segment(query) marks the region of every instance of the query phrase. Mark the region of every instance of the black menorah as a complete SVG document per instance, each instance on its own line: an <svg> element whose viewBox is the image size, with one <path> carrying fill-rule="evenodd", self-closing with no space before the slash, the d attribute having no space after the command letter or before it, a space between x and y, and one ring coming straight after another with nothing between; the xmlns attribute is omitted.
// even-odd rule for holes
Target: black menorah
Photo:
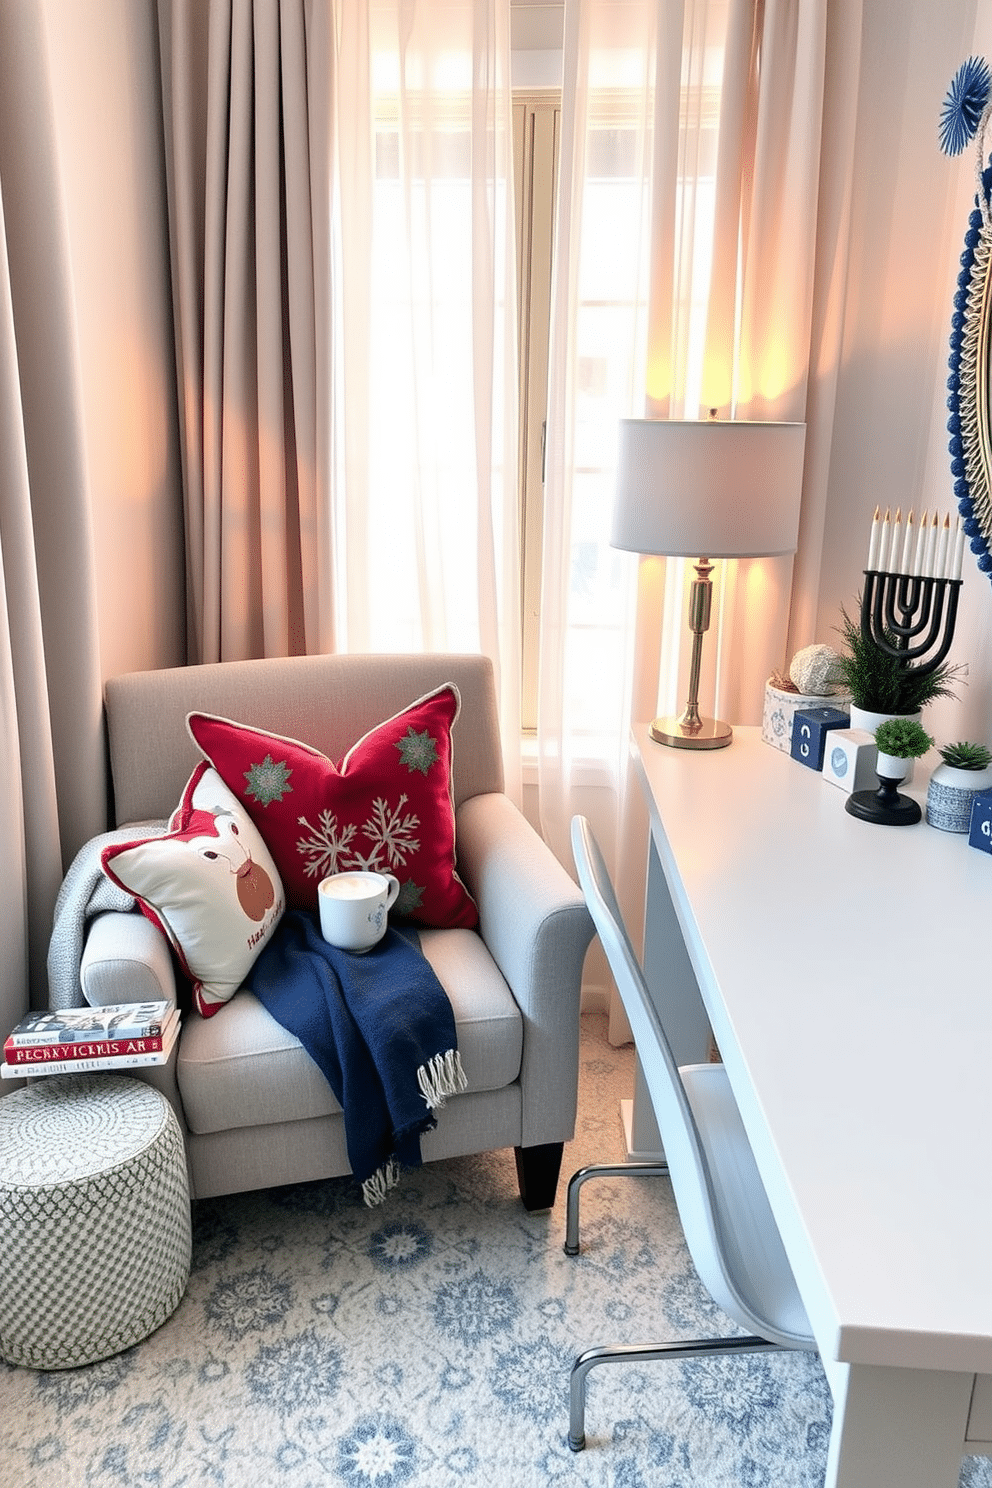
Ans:
<svg viewBox="0 0 992 1488"><path fill-rule="evenodd" d="M937 669L945 659L952 643L962 580L865 569L860 622L863 638L924 676Z"/></svg>

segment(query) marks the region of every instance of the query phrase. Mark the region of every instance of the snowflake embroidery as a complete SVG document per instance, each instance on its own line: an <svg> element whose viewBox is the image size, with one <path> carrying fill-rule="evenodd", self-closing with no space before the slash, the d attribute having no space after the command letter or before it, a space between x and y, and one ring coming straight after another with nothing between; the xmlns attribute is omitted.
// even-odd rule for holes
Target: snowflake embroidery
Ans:
<svg viewBox="0 0 992 1488"><path fill-rule="evenodd" d="M354 825L339 826L335 814L325 809L319 814L317 827L312 826L305 816L298 817L298 824L307 829L311 835L297 840L297 850L307 861L304 868L305 876L321 878L357 865L347 855L357 830Z"/></svg>
<svg viewBox="0 0 992 1488"><path fill-rule="evenodd" d="M292 788L288 783L292 770L288 768L285 761L275 762L268 753L263 761L252 765L244 774L248 783L246 795L254 799L263 806L267 806L274 802L280 802L284 794L291 793Z"/></svg>
<svg viewBox="0 0 992 1488"><path fill-rule="evenodd" d="M437 748L437 740L426 730L420 735L410 725L405 736L394 744L400 754L401 760L411 774L418 771L426 777L432 765L439 762L440 758Z"/></svg>
<svg viewBox="0 0 992 1488"><path fill-rule="evenodd" d="M384 797L375 798L372 805L372 815L362 826L362 833L373 845L368 859L362 865L373 869L382 866L384 861L391 868L404 863L410 855L419 851L420 841L413 834L420 824L419 817L411 812L403 816L403 809L409 798L402 793L395 808L391 808Z"/></svg>

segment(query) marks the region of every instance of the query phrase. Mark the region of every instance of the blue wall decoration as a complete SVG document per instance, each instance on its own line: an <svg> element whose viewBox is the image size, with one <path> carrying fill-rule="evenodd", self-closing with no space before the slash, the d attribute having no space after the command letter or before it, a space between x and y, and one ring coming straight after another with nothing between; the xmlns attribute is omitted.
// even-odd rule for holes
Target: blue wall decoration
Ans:
<svg viewBox="0 0 992 1488"><path fill-rule="evenodd" d="M984 58L970 57L961 67L953 80L941 110L939 133L940 146L945 154L956 155L962 152L966 144L976 137L989 96L992 74Z"/></svg>
<svg viewBox="0 0 992 1488"><path fill-rule="evenodd" d="M949 449L955 496L965 533L980 570L992 578L992 496L989 489L992 476L992 377L989 342L992 324L987 295L992 267L992 163L985 165L984 141L992 112L992 72L984 58L971 57L959 68L942 107L939 130L940 147L948 155L959 154L971 140L977 141L976 198L966 231L952 313L947 391Z"/></svg>

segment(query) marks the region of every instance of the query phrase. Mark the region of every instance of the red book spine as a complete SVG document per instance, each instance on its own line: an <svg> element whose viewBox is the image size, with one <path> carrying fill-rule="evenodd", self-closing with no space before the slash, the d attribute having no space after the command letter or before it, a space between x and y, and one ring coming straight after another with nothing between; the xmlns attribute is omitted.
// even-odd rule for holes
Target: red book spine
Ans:
<svg viewBox="0 0 992 1488"><path fill-rule="evenodd" d="M161 1035L140 1038L99 1040L24 1046L13 1044L9 1038L4 1045L4 1056L7 1064L42 1064L47 1062L102 1058L123 1055L132 1055L159 1052L163 1046L163 1039Z"/></svg>

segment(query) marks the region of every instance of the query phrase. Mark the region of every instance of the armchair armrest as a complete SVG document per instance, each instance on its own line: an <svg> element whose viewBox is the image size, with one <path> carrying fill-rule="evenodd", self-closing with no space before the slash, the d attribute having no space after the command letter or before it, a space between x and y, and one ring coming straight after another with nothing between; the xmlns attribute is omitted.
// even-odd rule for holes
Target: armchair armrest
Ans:
<svg viewBox="0 0 992 1488"><path fill-rule="evenodd" d="M456 812L456 841L459 872L478 905L482 937L511 990L525 1020L521 1078L523 1097L523 1147L531 1147L568 1140L573 1135L577 1095L579 1026L582 967L594 929L580 889L526 819L504 794L488 793L467 798Z"/></svg>
<svg viewBox="0 0 992 1488"><path fill-rule="evenodd" d="M89 926L80 964L80 982L86 1001L92 1006L158 1000L177 1002L175 973L170 950L164 937L148 919L138 911L111 910L94 917ZM178 1040L166 1064L129 1068L127 1073L154 1086L171 1102L185 1139L187 1131L186 1119L177 1081Z"/></svg>
<svg viewBox="0 0 992 1488"><path fill-rule="evenodd" d="M109 1004L159 1000L176 1001L176 985L170 950L161 932L140 912L109 911L94 918L89 928L80 964L80 982L86 1002L93 1006L104 1006Z"/></svg>

